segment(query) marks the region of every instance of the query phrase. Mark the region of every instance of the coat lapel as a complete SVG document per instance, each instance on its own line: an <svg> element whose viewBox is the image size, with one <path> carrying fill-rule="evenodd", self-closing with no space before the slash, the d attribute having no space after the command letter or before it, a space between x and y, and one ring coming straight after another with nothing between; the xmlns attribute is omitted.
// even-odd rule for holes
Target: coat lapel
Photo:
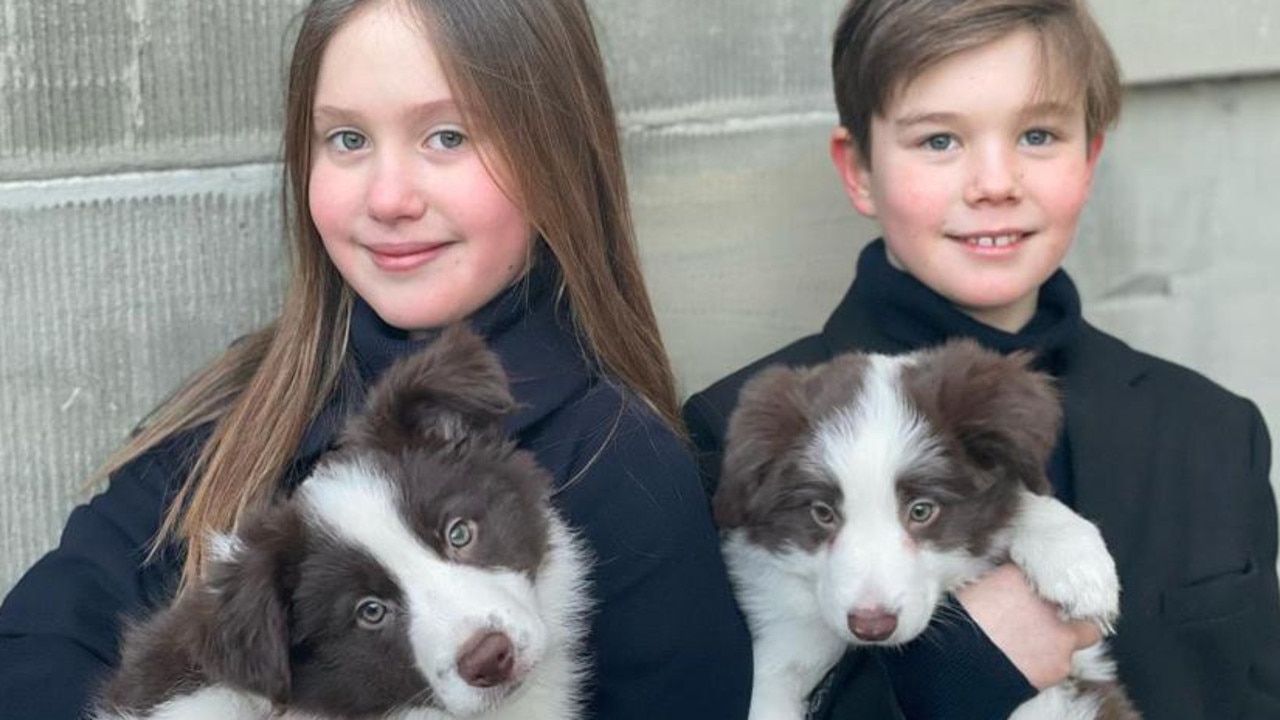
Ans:
<svg viewBox="0 0 1280 720"><path fill-rule="evenodd" d="M1079 338L1072 350L1064 380L1064 409L1070 446L1076 510L1099 526L1111 552L1120 565L1131 565L1129 555L1135 551L1137 534L1145 525L1140 518L1150 493L1155 465L1149 456L1155 429L1152 416L1135 397L1149 367L1143 356L1085 323L1081 326Z"/></svg>

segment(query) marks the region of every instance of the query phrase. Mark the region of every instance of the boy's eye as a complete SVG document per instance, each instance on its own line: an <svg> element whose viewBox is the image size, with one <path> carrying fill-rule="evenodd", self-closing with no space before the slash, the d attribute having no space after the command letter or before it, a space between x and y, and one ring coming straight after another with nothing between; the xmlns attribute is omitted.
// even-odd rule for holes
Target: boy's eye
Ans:
<svg viewBox="0 0 1280 720"><path fill-rule="evenodd" d="M931 150L938 151L944 151L952 149L955 143L955 137L949 134L937 134L928 137L924 142L924 146Z"/></svg>
<svg viewBox="0 0 1280 720"><path fill-rule="evenodd" d="M427 141L428 145L436 149L453 150L458 148L464 144L467 138L462 132L457 130L448 129L438 131L433 133L429 136Z"/></svg>
<svg viewBox="0 0 1280 720"><path fill-rule="evenodd" d="M367 139L359 132L348 130L343 130L332 134L329 138L329 142L337 149L343 151L356 151L364 148L367 143Z"/></svg>
<svg viewBox="0 0 1280 720"><path fill-rule="evenodd" d="M1050 144L1054 140L1054 136L1050 131L1037 129L1028 131L1023 134L1023 142L1029 146L1042 146Z"/></svg>

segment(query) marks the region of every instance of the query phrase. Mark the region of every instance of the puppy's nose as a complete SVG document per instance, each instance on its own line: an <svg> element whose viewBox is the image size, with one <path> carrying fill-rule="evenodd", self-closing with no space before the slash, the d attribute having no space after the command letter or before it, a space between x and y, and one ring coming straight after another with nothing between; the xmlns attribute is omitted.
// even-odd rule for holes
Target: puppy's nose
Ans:
<svg viewBox="0 0 1280 720"><path fill-rule="evenodd" d="M459 674L466 683L474 687L487 688L507 682L511 677L514 664L514 649L510 640L505 634L495 631L485 631L472 636L464 645L457 658L456 662Z"/></svg>
<svg viewBox="0 0 1280 720"><path fill-rule="evenodd" d="M898 622L897 615L888 611L881 607L877 607L867 610L858 610L851 613L847 616L847 624L849 629L857 638L869 642L879 642L888 638L896 629Z"/></svg>

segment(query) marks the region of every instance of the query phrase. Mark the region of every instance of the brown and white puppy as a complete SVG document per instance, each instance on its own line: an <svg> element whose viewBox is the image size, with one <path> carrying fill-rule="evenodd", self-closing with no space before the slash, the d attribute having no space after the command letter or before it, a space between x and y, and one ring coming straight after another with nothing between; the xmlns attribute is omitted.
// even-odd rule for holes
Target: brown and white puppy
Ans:
<svg viewBox="0 0 1280 720"><path fill-rule="evenodd" d="M804 716L804 699L850 645L901 645L923 634L942 597L1007 559L1018 564L1042 596L1060 605L1066 618L1092 620L1109 629L1118 615L1119 587L1115 566L1096 527L1050 496L1045 467L1059 434L1061 410L1049 377L1029 369L1028 355L1000 356L969 341L955 341L935 349L902 356L847 354L808 370L774 366L746 383L729 425L723 474L714 501L726 559L754 640L755 675L751 720L798 720ZM1075 654L1073 680L1045 691L1018 709L1016 720L1132 719L1138 717L1115 682L1115 671L1101 644Z"/></svg>
<svg viewBox="0 0 1280 720"><path fill-rule="evenodd" d="M471 331L453 327L423 352L392 367L372 391L365 412L347 422L339 449L328 456L289 499L248 516L234 535L217 540L216 560L203 578L168 607L127 633L119 671L105 687L96 717L102 720L230 720L343 718L553 720L578 717L588 602L586 553L549 505L550 477L503 435L500 420L514 405L498 360Z"/></svg>

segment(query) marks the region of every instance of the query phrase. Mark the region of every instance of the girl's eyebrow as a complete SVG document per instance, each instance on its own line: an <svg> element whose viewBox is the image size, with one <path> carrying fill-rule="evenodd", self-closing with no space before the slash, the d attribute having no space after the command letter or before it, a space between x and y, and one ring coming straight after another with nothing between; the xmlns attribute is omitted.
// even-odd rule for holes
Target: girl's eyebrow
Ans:
<svg viewBox="0 0 1280 720"><path fill-rule="evenodd" d="M313 120L316 124L327 123L355 123L364 116L359 110L335 105L326 104L316 106L313 110ZM404 112L404 117L415 118L429 118L433 116L452 113L456 113L458 109L458 104L453 98L442 98L437 100L429 101L409 106Z"/></svg>

